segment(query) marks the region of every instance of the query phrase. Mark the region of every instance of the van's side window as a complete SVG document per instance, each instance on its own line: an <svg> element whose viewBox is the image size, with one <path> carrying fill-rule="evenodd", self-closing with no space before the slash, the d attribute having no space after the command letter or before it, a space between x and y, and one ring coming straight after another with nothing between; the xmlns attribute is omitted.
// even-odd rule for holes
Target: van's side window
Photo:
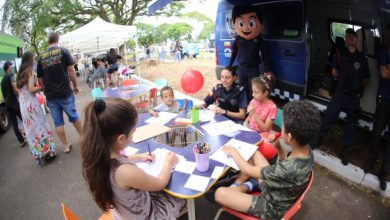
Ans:
<svg viewBox="0 0 390 220"><path fill-rule="evenodd" d="M377 28L373 29L374 28L368 28L350 24L346 23L335 22L331 22L330 25L331 30L330 30L332 41L334 42L336 41L336 37L344 37L345 30L348 28L353 28L356 32L358 35L358 41L357 48L358 50L363 52L366 56L376 57L375 54L375 50L376 46L379 42L379 32Z"/></svg>
<svg viewBox="0 0 390 220"><path fill-rule="evenodd" d="M266 5L263 9L262 7L264 24L263 37L267 39L288 39L292 40L296 39L298 40L303 30L304 24L303 17L302 4L298 2L289 2L291 3L275 4Z"/></svg>

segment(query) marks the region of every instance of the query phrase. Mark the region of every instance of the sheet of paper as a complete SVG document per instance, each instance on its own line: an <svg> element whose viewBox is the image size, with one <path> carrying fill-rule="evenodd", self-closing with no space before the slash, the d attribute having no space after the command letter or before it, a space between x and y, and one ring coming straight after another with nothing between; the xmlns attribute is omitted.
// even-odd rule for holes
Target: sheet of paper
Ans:
<svg viewBox="0 0 390 220"><path fill-rule="evenodd" d="M180 162L176 165L175 170L176 171L181 172L189 174L192 174L194 170L196 167L196 163L194 162L189 161L185 160Z"/></svg>
<svg viewBox="0 0 390 220"><path fill-rule="evenodd" d="M129 146L125 148L124 151L124 152L126 156L135 154L135 153L139 151L139 149Z"/></svg>
<svg viewBox="0 0 390 220"><path fill-rule="evenodd" d="M225 144L225 145L229 145L237 149L241 156L247 161L253 154L258 148L256 145L246 143L235 139L231 139L230 141ZM215 153L210 156L211 159L218 161L233 168L237 170L239 170L239 168L235 162L232 158L222 151L222 148L219 148Z"/></svg>
<svg viewBox="0 0 390 220"><path fill-rule="evenodd" d="M214 170L211 176L211 178L215 179L219 178L222 174L224 169L224 167L219 166L215 166Z"/></svg>
<svg viewBox="0 0 390 220"><path fill-rule="evenodd" d="M166 154L171 151L163 148L158 148L152 152L155 156L155 160L152 162L142 162L136 163L137 166L145 172L149 174L150 175L157 177L161 172L165 161ZM179 159L179 163L182 163L180 162L185 161L185 158L181 155L177 155Z"/></svg>
<svg viewBox="0 0 390 220"><path fill-rule="evenodd" d="M151 123L153 124L148 124L137 128L134 133L133 136L133 142L136 143L143 141L156 136L160 134L164 133L170 130L170 128L157 123Z"/></svg>
<svg viewBox="0 0 390 220"><path fill-rule="evenodd" d="M203 122L207 122L213 120L215 116L215 113L210 110L200 110L199 113L199 121Z"/></svg>
<svg viewBox="0 0 390 220"><path fill-rule="evenodd" d="M195 190L200 191L202 192L206 190L207 187L210 180L210 178L196 175L191 175L184 186L184 187Z"/></svg>
<svg viewBox="0 0 390 220"><path fill-rule="evenodd" d="M152 117L146 120L145 121L145 122L150 124L151 123L157 123L163 125L164 125L177 116L177 113L163 112L159 112L158 117Z"/></svg>
<svg viewBox="0 0 390 220"><path fill-rule="evenodd" d="M226 121L214 123L212 123L201 126L208 134L208 135L215 136L222 135L226 133L230 133L233 132L238 131L238 128L234 122L229 120L226 120Z"/></svg>
<svg viewBox="0 0 390 220"><path fill-rule="evenodd" d="M257 132L253 130L240 124L236 124L238 130L246 131L253 132Z"/></svg>

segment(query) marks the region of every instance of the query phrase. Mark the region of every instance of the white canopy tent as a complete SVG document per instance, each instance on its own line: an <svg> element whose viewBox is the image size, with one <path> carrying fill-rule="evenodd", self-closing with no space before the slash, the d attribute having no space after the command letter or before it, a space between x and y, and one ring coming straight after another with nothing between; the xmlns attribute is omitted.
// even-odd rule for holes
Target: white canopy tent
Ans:
<svg viewBox="0 0 390 220"><path fill-rule="evenodd" d="M79 28L60 37L60 45L65 47L74 53L86 53L93 52L106 51L110 48L117 48L124 44L128 40L135 37L136 33L136 27L134 26L119 25L110 23L105 21L99 17L97 17L89 23Z"/></svg>

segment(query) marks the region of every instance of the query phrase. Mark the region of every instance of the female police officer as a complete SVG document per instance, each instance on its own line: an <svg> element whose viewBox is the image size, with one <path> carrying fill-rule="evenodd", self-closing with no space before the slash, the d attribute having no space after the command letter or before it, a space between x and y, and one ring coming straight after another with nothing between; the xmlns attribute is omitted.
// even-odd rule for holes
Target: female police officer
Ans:
<svg viewBox="0 0 390 220"><path fill-rule="evenodd" d="M216 104L214 111L217 113L224 115L230 119L236 122L242 122L245 118L246 110L247 104L248 106L247 97L244 88L240 86L235 83L236 78L236 74L235 70L231 67L224 67L221 72L221 84L217 84L212 90L210 94L204 99L205 104L202 104L205 108L214 103Z"/></svg>

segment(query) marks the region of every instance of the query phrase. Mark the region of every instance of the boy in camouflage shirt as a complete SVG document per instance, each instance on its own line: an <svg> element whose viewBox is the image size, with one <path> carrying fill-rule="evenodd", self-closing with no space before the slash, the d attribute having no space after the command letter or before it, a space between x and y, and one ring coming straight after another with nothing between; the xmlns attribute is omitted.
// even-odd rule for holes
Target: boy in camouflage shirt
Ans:
<svg viewBox="0 0 390 220"><path fill-rule="evenodd" d="M317 108L311 103L304 101L294 101L286 104L283 109L283 116L282 137L284 142L292 147L292 151L287 153L276 140L275 144L278 150L278 160L275 165L270 165L263 155L258 151L246 162L234 147L224 146L223 151L232 157L237 164L241 171L238 176L236 182L229 187L221 187L217 189L215 196L216 201L223 206L242 212L248 213L263 219L281 219L286 212L306 188L312 171L313 159L313 154L310 148L309 144L319 131L320 121L320 114ZM246 193L249 191L258 190L259 182L261 194L255 196Z"/></svg>

